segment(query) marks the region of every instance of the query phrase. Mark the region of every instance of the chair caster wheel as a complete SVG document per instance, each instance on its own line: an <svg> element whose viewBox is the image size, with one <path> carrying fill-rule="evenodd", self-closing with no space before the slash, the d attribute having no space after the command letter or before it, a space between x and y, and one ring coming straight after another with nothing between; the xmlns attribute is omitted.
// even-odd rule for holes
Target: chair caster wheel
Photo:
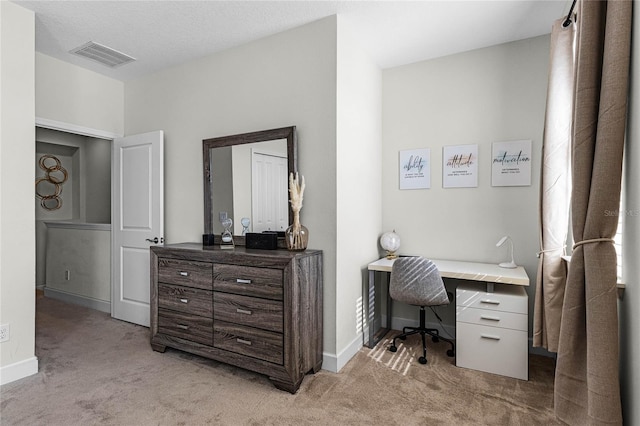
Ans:
<svg viewBox="0 0 640 426"><path fill-rule="evenodd" d="M448 349L446 353L448 357L454 357L455 355L455 351L451 349Z"/></svg>
<svg viewBox="0 0 640 426"><path fill-rule="evenodd" d="M397 352L397 347L393 345L389 347L389 351L391 352L395 352L393 353Z"/></svg>
<svg viewBox="0 0 640 426"><path fill-rule="evenodd" d="M420 364L427 364L427 359L424 357L420 357L418 360Z"/></svg>
<svg viewBox="0 0 640 426"><path fill-rule="evenodd" d="M435 336L432 337L432 342L437 343L439 342L439 338Z"/></svg>

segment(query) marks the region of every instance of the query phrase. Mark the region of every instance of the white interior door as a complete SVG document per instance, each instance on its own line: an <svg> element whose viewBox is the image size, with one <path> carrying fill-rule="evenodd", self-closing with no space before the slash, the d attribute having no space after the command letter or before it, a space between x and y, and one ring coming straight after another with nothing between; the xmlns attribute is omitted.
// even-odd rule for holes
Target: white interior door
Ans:
<svg viewBox="0 0 640 426"><path fill-rule="evenodd" d="M112 289L111 310L112 317L148 327L150 322L150 264L149 249L150 245L163 243L163 209L163 131L157 131L148 133L114 139L113 155L112 250Z"/></svg>
<svg viewBox="0 0 640 426"><path fill-rule="evenodd" d="M288 191L287 158L276 155L254 152L252 154L252 216L253 232L274 231L284 231L288 226Z"/></svg>

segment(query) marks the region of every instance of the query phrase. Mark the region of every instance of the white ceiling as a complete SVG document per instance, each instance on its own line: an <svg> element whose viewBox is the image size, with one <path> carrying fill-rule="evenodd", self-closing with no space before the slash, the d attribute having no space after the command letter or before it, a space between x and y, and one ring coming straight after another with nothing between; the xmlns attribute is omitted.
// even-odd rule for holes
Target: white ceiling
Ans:
<svg viewBox="0 0 640 426"><path fill-rule="evenodd" d="M362 46L383 69L474 49L550 33L552 22L568 12L572 0L517 0L487 1L481 0L355 1L219 1L215 0L203 1L41 1L13 0L18 4L36 12L36 51L123 81L132 79L336 14L343 16L358 37ZM100 43L134 57L137 61L115 69L72 55L67 52L89 41Z"/></svg>

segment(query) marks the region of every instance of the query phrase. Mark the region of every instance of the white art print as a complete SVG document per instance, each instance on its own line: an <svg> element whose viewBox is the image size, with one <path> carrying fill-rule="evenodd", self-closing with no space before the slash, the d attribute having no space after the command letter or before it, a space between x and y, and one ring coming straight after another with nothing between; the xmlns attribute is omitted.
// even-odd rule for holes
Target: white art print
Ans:
<svg viewBox="0 0 640 426"><path fill-rule="evenodd" d="M496 142L492 143L492 186L527 186L531 185L531 140L520 140L518 141Z"/></svg>
<svg viewBox="0 0 640 426"><path fill-rule="evenodd" d="M443 147L443 188L478 187L478 144L469 145L447 146Z"/></svg>
<svg viewBox="0 0 640 426"><path fill-rule="evenodd" d="M400 151L399 167L400 175L400 189L426 189L430 188L430 149L418 149L410 150Z"/></svg>

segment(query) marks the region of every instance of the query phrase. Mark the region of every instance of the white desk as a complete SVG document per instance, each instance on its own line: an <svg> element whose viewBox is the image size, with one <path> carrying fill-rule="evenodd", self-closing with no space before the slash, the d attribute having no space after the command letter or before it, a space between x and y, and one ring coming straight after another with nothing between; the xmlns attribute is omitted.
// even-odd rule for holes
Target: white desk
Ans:
<svg viewBox="0 0 640 426"><path fill-rule="evenodd" d="M512 269L499 267L497 264L492 264L449 260L429 259L435 264L443 278L452 278L466 280L486 282L488 285L488 292L491 292L490 286L496 283L529 286L529 278L522 266ZM369 264L368 271L380 271L390 273L395 259L382 258Z"/></svg>
<svg viewBox="0 0 640 426"><path fill-rule="evenodd" d="M368 299L368 317L369 333L367 346L373 348L389 330L391 325L391 302L388 290L389 277L394 259L383 258L368 264L369 277L368 288L368 296L364 297ZM442 277L481 282L487 283L487 293L493 293L495 283L523 286L529 286L529 278L522 266L512 269L502 268L495 264L491 264L459 261L431 259L437 267ZM387 312L386 325L375 331L374 323L376 314L375 309L376 292L375 287L375 272L384 272L387 292Z"/></svg>

